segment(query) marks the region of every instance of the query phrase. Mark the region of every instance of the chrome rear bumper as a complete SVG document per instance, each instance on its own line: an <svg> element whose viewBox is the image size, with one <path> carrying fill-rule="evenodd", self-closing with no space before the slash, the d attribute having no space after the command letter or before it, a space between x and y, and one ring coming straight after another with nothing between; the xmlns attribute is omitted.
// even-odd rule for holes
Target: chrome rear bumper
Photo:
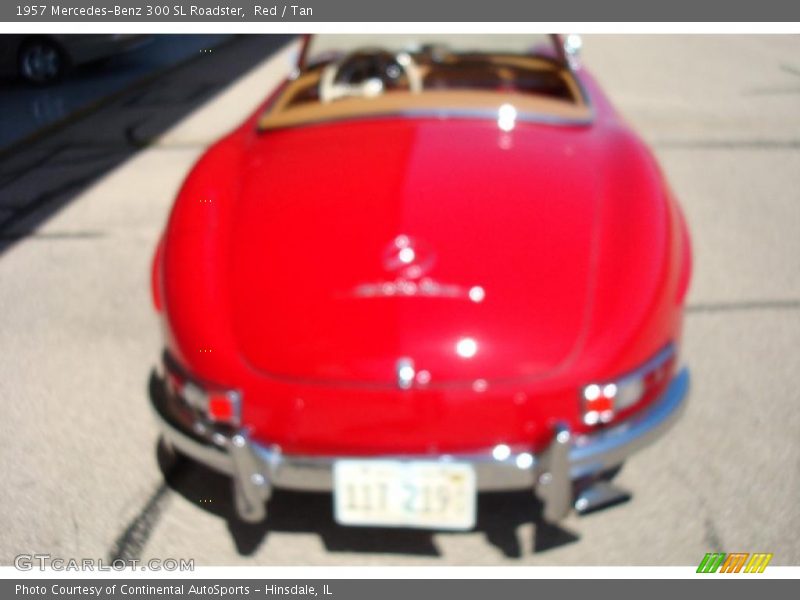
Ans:
<svg viewBox="0 0 800 600"><path fill-rule="evenodd" d="M555 522L567 516L573 507L575 500L573 481L613 468L637 451L653 442L672 426L683 410L689 387L689 371L684 368L674 378L662 396L645 410L622 423L588 435L574 435L566 428L557 429L547 450L538 454L496 447L484 453L439 455L375 457L399 460L423 460L467 462L474 466L479 491L530 489L544 502L544 520ZM312 491L331 491L333 487L333 463L344 456L307 456L283 454L277 446L265 446L250 440L245 432L188 434L174 424L157 398L152 398L152 404L164 439L171 447L203 464L232 477L238 515L245 521L260 521L266 517L266 503L273 487Z"/></svg>

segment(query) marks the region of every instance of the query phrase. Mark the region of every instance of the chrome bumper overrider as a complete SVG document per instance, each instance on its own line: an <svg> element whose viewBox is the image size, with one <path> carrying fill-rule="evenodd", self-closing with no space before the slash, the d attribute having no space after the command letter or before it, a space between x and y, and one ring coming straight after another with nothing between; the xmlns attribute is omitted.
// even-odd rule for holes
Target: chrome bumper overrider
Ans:
<svg viewBox="0 0 800 600"><path fill-rule="evenodd" d="M493 453L426 456L382 456L378 458L467 462L474 466L479 491L530 489L544 502L544 520L555 522L567 516L575 503L574 481L620 465L627 457L660 437L677 419L684 408L689 386L689 371L684 368L677 374L661 397L644 411L617 425L586 435L574 435L566 428L557 429L549 446L544 452L534 455L527 452ZM152 402L165 442L181 453L232 477L236 505L239 516L246 521L260 521L266 517L266 503L273 487L312 491L331 491L333 487L333 463L342 457L283 455L277 446L267 446L251 441L243 430L226 434L215 432L207 435L208 441L185 432L173 423L158 399L154 398Z"/></svg>

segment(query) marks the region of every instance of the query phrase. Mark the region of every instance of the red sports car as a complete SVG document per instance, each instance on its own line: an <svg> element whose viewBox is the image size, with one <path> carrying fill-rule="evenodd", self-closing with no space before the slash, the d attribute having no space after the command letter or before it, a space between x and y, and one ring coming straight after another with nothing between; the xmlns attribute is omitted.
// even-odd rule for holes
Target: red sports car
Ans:
<svg viewBox="0 0 800 600"><path fill-rule="evenodd" d="M164 393L152 399L166 446L231 476L238 516L247 521L264 520L272 488L332 491L334 516L340 524L470 529L474 524L478 491L529 489L541 499L545 521L556 522L572 510L587 511L616 498L607 481L628 456L664 433L681 413L689 386L689 372L678 365L683 309L691 271L690 240L682 213L650 151L618 116L592 77L576 63L576 38L555 36L414 36L324 36L305 38L296 69L250 118L204 153L183 184L155 254L152 275L154 301L165 331Z"/></svg>

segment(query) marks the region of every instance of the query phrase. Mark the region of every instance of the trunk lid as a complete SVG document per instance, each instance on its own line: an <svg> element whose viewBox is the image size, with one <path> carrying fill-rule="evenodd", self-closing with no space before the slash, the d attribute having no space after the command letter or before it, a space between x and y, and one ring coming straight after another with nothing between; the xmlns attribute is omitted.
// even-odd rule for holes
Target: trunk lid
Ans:
<svg viewBox="0 0 800 600"><path fill-rule="evenodd" d="M264 133L254 142L243 169L242 193L238 203L228 272L235 333L242 354L252 367L274 377L331 383L398 385L398 368L404 364L412 365L417 382L431 386L542 376L562 367L575 352L586 328L590 296L598 190L591 129L522 124L506 133L491 121L394 119L326 124Z"/></svg>

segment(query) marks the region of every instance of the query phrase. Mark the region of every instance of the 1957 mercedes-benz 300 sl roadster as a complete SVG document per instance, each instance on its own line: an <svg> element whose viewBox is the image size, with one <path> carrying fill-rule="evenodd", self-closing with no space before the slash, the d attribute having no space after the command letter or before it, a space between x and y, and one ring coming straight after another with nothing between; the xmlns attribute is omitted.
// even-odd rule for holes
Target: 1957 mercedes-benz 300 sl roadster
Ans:
<svg viewBox="0 0 800 600"><path fill-rule="evenodd" d="M237 513L246 522L263 520L273 488L332 492L334 517L339 524L469 530L475 524L478 492L528 489L539 498L545 523L598 507L616 497L609 479L627 457L663 434L677 419L688 393L689 375L678 363L683 308L691 271L690 241L682 213L650 151L620 119L590 75L578 65L570 37L501 35L434 38L430 36L306 37L295 70L245 123L211 147L192 169L179 193L153 260L153 298L165 331L164 392L153 400L166 447L230 476Z"/></svg>

